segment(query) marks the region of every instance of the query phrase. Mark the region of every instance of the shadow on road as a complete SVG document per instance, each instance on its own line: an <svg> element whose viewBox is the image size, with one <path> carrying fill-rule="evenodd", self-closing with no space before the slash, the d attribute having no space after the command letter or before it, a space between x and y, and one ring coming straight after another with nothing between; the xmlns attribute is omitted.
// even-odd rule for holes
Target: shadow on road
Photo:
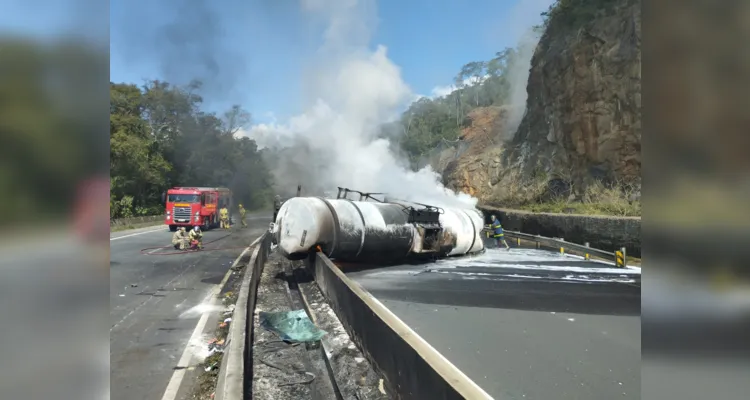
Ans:
<svg viewBox="0 0 750 400"><path fill-rule="evenodd" d="M584 284L533 282L493 282L487 287L479 289L475 284L473 288L436 285L429 285L425 287L411 286L407 289L370 289L369 291L377 298L428 304L436 304L454 306L494 308L549 312L562 312L584 314L623 316L639 316L641 311L640 286L630 286L619 284Z"/></svg>

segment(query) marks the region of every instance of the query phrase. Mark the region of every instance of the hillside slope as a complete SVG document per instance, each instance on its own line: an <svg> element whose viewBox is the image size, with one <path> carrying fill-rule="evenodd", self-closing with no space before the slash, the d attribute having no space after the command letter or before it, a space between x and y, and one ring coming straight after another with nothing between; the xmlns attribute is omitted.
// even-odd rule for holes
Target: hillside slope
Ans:
<svg viewBox="0 0 750 400"><path fill-rule="evenodd" d="M433 163L433 167L443 172L444 183L449 187L469 193L479 198L481 203L505 206L514 206L547 201L556 196L571 200L608 201L591 199L591 193L609 190L608 197L622 195L627 201L639 197L641 161L641 43L640 0L565 0L557 3L549 14L545 30L532 57L527 89L526 112L515 135L506 131L504 107L484 107L475 109L468 115L469 125L461 130L461 144L452 152L444 151L439 163ZM614 186L618 189L602 189Z"/></svg>

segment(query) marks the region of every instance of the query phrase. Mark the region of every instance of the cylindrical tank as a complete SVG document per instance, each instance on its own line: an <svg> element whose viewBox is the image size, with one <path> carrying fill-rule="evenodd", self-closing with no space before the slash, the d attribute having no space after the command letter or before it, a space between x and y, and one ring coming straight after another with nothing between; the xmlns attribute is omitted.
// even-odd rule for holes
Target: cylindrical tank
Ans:
<svg viewBox="0 0 750 400"><path fill-rule="evenodd" d="M354 201L343 199L326 199L314 197L295 197L286 201L279 210L274 228L274 235L281 254L290 259L300 259L307 256L311 248L318 246L332 259L351 261L365 260L374 262L393 261L407 258L413 255L430 253L423 247L424 227L409 223L409 208L402 204ZM476 209L445 209L439 218L442 227L439 250L433 252L436 256L459 255L483 251L481 232L483 225L483 217Z"/></svg>

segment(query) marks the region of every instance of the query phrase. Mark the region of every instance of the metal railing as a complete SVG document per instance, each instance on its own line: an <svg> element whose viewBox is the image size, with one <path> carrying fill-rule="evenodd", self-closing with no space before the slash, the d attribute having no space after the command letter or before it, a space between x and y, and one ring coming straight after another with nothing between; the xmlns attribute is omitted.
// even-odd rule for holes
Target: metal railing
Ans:
<svg viewBox="0 0 750 400"><path fill-rule="evenodd" d="M506 240L513 238L518 247L521 245L521 240L534 242L537 249L544 247L559 250L562 255L568 252L580 253L586 260L590 260L591 256L607 260L614 260L616 266L623 268L627 267L627 255L626 248L622 247L616 251L608 251L589 247L588 242L583 245L566 241L561 238L549 238L538 235L534 235L513 231L504 230Z"/></svg>

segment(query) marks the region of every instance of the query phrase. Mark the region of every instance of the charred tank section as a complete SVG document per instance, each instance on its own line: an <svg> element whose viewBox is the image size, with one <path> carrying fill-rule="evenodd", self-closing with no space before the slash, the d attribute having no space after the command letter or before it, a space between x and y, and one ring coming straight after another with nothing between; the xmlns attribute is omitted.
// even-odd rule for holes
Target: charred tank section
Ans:
<svg viewBox="0 0 750 400"><path fill-rule="evenodd" d="M393 262L415 257L440 257L480 252L484 249L481 238L482 216L477 210L447 209L409 202L380 200L376 196L381 194L366 193L340 188L336 199L327 199L320 197L298 197L287 200L280 209L273 228L274 238L282 255L290 259L301 259L307 257L310 251L317 248L331 258L344 261ZM352 194L359 195L359 199L353 201Z"/></svg>

